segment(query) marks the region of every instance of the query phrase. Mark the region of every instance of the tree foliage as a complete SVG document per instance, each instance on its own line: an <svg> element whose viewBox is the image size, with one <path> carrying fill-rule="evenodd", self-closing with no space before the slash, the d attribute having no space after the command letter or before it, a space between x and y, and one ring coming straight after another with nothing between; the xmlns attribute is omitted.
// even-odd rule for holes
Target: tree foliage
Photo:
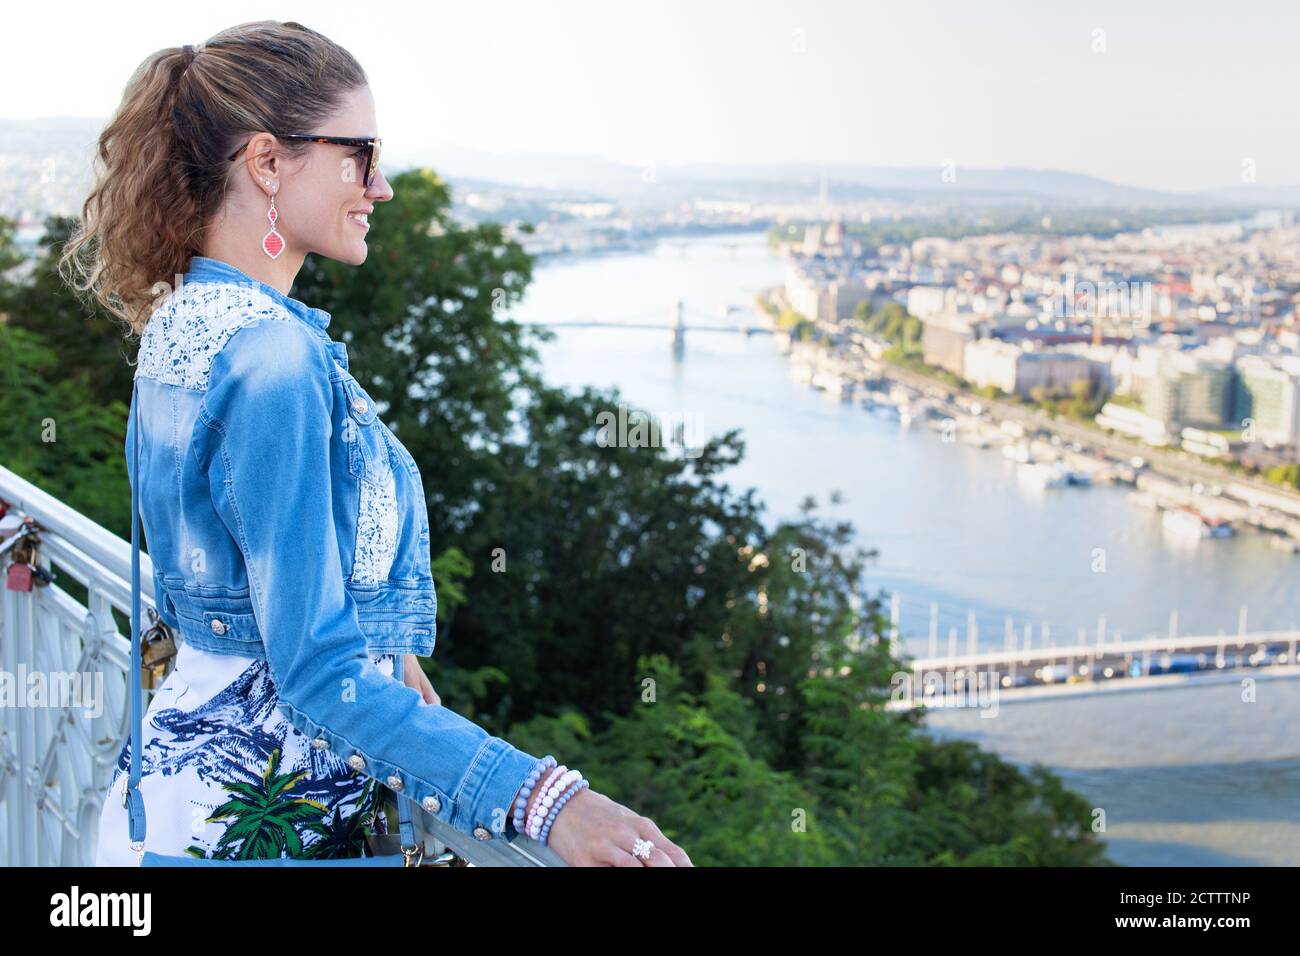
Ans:
<svg viewBox="0 0 1300 956"><path fill-rule="evenodd" d="M359 268L309 257L292 292L332 316L330 334L348 345L350 367L381 406L379 413L415 456L423 474L440 608L438 647L428 667L443 701L532 753L551 753L588 774L593 786L654 819L702 865L1078 864L1104 860L1081 800L1040 767L1027 773L969 744L932 741L919 713L886 710L892 676L906 665L890 658L879 599L859 593L860 574L874 553L856 546L853 527L824 521L810 500L796 519L770 525L753 493L729 486L727 472L745 453L736 432L711 437L695 456L657 446L629 447L597 441L599 418L625 401L615 390L564 391L545 385L538 368L535 336L510 317L531 280L532 260L497 224L464 225L451 220L449 187L432 171L416 170L393 177L394 199L375 208L368 260ZM3 462L118 533L128 533L129 499L123 453L132 350L115 327L62 292L52 269L67 222L50 221L51 239L30 276L0 286L12 320L0 329L0 370L8 396ZM868 318L904 350L920 342L912 318L886 309ZM51 414L61 423L58 452L35 444L36 422Z"/></svg>

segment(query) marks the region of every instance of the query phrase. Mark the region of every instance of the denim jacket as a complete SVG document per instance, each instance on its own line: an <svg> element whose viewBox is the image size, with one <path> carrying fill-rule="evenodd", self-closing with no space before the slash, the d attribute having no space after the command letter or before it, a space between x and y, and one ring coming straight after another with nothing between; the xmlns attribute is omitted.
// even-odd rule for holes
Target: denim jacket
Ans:
<svg viewBox="0 0 1300 956"><path fill-rule="evenodd" d="M481 840L515 837L512 801L537 760L444 706L425 704L419 692L381 673L369 658L372 653L431 654L435 640L436 595L430 571L430 541L422 480L411 454L377 416L376 405L348 370L347 347L328 336L329 316L218 260L197 255L176 288L159 299L141 338L135 377L141 435L139 480L141 520L153 565L156 608L181 640L211 652L266 658L278 693L277 709L318 748L331 748L353 767L414 799L432 815Z"/></svg>

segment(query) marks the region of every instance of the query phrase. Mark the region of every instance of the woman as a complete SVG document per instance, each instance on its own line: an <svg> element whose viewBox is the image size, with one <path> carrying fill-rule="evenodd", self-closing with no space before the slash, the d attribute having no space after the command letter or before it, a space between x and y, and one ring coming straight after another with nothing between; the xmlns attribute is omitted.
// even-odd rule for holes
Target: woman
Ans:
<svg viewBox="0 0 1300 956"><path fill-rule="evenodd" d="M142 63L99 142L99 178L62 260L67 280L125 320L141 338L128 451L138 424L141 519L152 561L157 612L181 639L175 666L145 713L141 788L148 821L146 848L157 853L233 858L356 856L373 829L378 783L405 794L430 813L479 840L536 836L571 865L690 866L690 859L651 822L589 788L578 772L526 753L441 705L417 661L433 650L436 609L422 480L409 452L376 416L372 401L349 371L346 347L326 334L330 316L287 295L307 253L357 265L366 261L369 212L394 195L378 165L379 141L373 100L364 71L347 51L298 23L257 22L224 30L201 46L162 50ZM124 808L128 737L102 810L97 863L134 865L141 847L130 845Z"/></svg>

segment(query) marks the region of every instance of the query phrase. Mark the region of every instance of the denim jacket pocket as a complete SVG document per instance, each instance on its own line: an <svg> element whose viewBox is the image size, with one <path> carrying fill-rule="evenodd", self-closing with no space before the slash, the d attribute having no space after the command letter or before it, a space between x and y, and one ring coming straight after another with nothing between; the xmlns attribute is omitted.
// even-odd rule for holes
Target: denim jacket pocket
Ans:
<svg viewBox="0 0 1300 956"><path fill-rule="evenodd" d="M343 422L342 440L348 445L348 460L350 472L358 479L367 479L380 484L385 483L385 477L391 470L392 465L387 446L382 434L382 423L377 421L374 402L355 380L349 377L342 380L347 401L347 416Z"/></svg>

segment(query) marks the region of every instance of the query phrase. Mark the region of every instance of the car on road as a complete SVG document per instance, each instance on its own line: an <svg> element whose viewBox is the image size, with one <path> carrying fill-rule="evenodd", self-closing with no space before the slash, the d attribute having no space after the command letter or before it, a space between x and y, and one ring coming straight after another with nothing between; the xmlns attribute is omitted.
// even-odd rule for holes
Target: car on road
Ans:
<svg viewBox="0 0 1300 956"><path fill-rule="evenodd" d="M1047 684L1066 683L1070 675L1070 671L1066 664L1056 664L1052 665L1045 665L1035 670L1034 676L1040 683Z"/></svg>
<svg viewBox="0 0 1300 956"><path fill-rule="evenodd" d="M1152 658L1149 665L1148 674L1154 674L1191 673L1207 669L1210 662L1206 654L1175 653L1177 654L1163 654Z"/></svg>

